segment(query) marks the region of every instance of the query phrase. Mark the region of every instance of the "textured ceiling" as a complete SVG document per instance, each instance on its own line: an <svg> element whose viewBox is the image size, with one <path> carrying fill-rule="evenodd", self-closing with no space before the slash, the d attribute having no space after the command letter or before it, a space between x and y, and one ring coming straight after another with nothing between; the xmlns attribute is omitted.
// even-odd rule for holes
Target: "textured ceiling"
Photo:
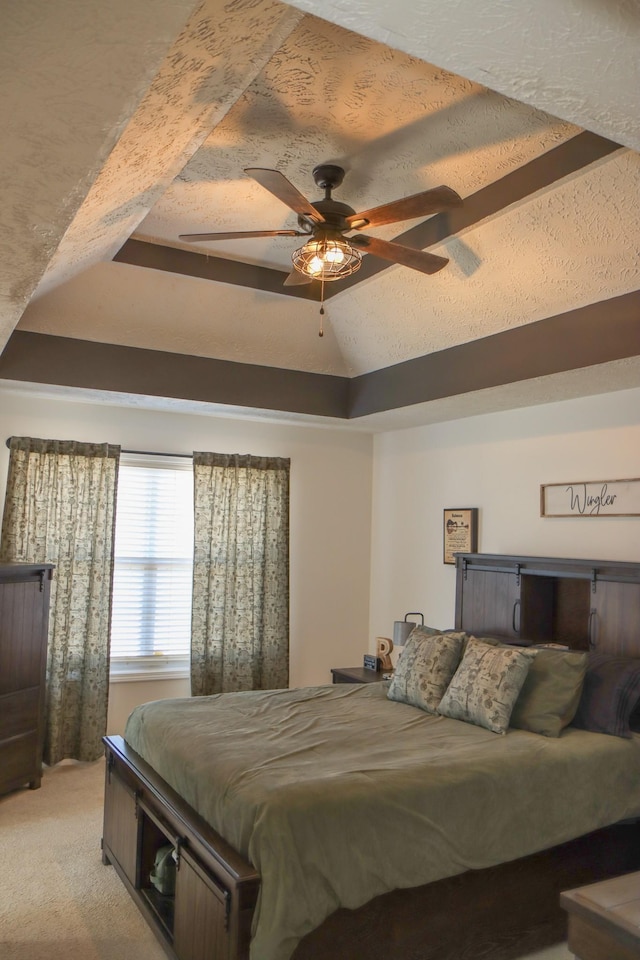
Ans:
<svg viewBox="0 0 640 960"><path fill-rule="evenodd" d="M0 270L0 349L17 322L26 331L318 373L356 376L640 289L640 135L637 118L640 5L634 0L546 0L539 4L485 0L385 4L362 0L297 0L289 5L271 0L207 0L203 3L136 0L103 7L94 0L28 0L4 15L2 74L11 94L0 108L9 149L0 166L6 197L2 216L4 258ZM320 197L310 173L318 162L339 162L348 172L335 197L360 210L445 183L468 199L586 130L621 143L621 148L508 205L428 249L450 259L448 267L432 277L395 265L351 286L331 290L323 339L318 338L318 303L291 296L112 261L128 238L288 272L296 237L187 245L177 238L181 232L295 228L296 215L242 172L246 166L276 167L312 200ZM637 368L632 364L623 383L604 364L597 390L611 374L611 387L628 386ZM391 240L416 221L376 228L375 236ZM579 378L567 379L567 395L574 395Z"/></svg>

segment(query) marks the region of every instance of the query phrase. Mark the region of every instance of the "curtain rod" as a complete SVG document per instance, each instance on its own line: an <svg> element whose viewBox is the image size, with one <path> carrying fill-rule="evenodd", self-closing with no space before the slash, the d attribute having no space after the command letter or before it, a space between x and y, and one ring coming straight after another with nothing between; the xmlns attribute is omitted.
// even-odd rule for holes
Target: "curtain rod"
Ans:
<svg viewBox="0 0 640 960"><path fill-rule="evenodd" d="M125 449L121 449L121 453L128 454L152 456L176 457L192 459L194 455L190 454L176 453L147 451Z"/></svg>
<svg viewBox="0 0 640 960"><path fill-rule="evenodd" d="M137 455L154 456L167 456L193 459L193 455L191 454L178 453L160 452L136 450L121 449L121 453ZM11 437L6 438L6 445L8 449L10 447Z"/></svg>

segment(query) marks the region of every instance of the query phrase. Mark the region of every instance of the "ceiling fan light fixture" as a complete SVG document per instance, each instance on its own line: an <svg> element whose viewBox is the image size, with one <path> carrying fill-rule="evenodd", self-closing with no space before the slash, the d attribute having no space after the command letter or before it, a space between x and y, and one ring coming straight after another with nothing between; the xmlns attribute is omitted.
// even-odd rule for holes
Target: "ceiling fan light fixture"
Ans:
<svg viewBox="0 0 640 960"><path fill-rule="evenodd" d="M329 239L310 240L292 253L292 261L296 270L309 277L323 281L329 281L343 279L359 269L362 262L362 255L345 240L341 238Z"/></svg>

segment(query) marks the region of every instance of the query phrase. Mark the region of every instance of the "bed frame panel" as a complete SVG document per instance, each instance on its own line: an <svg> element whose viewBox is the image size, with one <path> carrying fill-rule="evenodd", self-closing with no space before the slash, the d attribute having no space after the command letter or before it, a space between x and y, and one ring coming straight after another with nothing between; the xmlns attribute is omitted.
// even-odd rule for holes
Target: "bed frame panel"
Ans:
<svg viewBox="0 0 640 960"><path fill-rule="evenodd" d="M302 941L293 956L294 960L409 960L510 960L567 940L567 916L558 904L561 891L636 869L634 864L640 862L640 824L628 823L605 829L535 855L487 869L473 871L416 888L394 891L377 898L356 911L339 910Z"/></svg>
<svg viewBox="0 0 640 960"><path fill-rule="evenodd" d="M255 869L247 862L140 757L118 736L104 738L106 750L105 803L102 845L102 859L105 864L112 864L169 956L184 960L248 960L251 922L261 880ZM163 915L163 900L154 896L147 881L158 837L177 848L182 854L176 874L176 902L183 889L187 891L180 904L176 903L173 936ZM208 939L218 944L215 952L208 949Z"/></svg>
<svg viewBox="0 0 640 960"><path fill-rule="evenodd" d="M640 658L640 563L502 555L459 553L456 557L456 589L455 628L482 636L493 636L515 644L560 643L575 649L613 653Z"/></svg>

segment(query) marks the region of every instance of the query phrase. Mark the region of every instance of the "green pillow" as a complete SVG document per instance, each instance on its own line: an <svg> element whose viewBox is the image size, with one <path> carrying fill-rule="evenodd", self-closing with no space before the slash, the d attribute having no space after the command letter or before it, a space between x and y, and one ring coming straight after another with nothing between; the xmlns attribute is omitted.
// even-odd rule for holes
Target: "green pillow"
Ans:
<svg viewBox="0 0 640 960"><path fill-rule="evenodd" d="M572 651L561 651L541 648L531 665L524 684L511 714L510 726L551 737L557 737L575 716L579 703L588 662L588 653Z"/></svg>

